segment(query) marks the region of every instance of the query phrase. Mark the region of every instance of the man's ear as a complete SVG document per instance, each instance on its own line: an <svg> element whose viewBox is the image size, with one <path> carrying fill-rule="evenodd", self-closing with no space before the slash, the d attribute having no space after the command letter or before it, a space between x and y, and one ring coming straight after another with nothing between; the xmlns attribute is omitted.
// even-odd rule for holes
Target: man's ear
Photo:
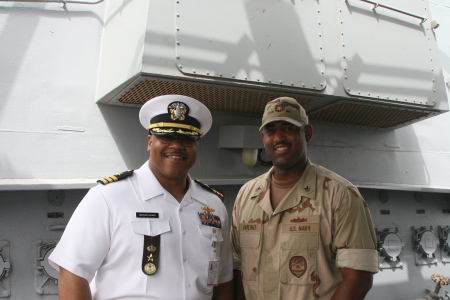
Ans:
<svg viewBox="0 0 450 300"><path fill-rule="evenodd" d="M152 135L148 135L147 138L148 144L147 148L147 152L150 152L150 150L152 142Z"/></svg>
<svg viewBox="0 0 450 300"><path fill-rule="evenodd" d="M313 133L313 128L311 124L307 124L304 129L306 142L308 142L312 139Z"/></svg>

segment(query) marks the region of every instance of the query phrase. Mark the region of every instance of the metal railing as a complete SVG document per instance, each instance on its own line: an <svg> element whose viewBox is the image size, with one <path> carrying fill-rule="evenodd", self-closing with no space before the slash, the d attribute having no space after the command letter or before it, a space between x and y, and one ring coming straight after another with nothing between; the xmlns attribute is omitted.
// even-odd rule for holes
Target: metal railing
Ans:
<svg viewBox="0 0 450 300"><path fill-rule="evenodd" d="M416 18L420 19L421 20L421 24L425 22L427 19L426 17L411 13L400 9L394 8L394 7L382 4L377 1L365 0L359 0L374 5L373 9L371 10L374 10L379 7L385 8L403 14ZM347 0L346 0L347 2L349 1Z"/></svg>

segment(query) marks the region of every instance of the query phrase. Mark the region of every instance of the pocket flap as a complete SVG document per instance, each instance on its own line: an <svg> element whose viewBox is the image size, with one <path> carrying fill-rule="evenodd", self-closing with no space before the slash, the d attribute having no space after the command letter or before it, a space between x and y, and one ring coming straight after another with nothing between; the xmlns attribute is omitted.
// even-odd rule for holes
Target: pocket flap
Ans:
<svg viewBox="0 0 450 300"><path fill-rule="evenodd" d="M240 246L243 247L255 248L259 247L261 234L260 232L240 232Z"/></svg>
<svg viewBox="0 0 450 300"><path fill-rule="evenodd" d="M213 229L217 230L216 231L216 237L218 242L222 242L223 240L222 234L220 229L213 227L201 225L199 225L199 230L202 236L210 240L212 240L213 233Z"/></svg>
<svg viewBox="0 0 450 300"><path fill-rule="evenodd" d="M137 234L145 235L150 236L156 236L166 232L170 232L170 225L168 221L158 220L160 221L141 220L143 221L132 221L133 232Z"/></svg>

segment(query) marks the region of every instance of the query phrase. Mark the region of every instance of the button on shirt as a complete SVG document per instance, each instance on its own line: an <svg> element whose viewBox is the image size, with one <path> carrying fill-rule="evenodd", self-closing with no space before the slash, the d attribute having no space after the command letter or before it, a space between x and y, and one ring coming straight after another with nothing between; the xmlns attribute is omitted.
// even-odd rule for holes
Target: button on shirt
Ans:
<svg viewBox="0 0 450 300"><path fill-rule="evenodd" d="M213 214L220 218L222 228L216 228L215 236L219 242L218 251L221 261L221 269L219 275L219 283L229 282L232 278L233 262L228 230L229 226L226 208L217 196L206 190L189 178L189 189L180 203L161 186L150 170L147 162L131 176L118 182L92 188L76 209L60 241L48 260L57 270L60 266L75 274L84 278L91 282L91 289L94 299L196 299L211 299L213 287L207 285L208 267L213 235L213 227L201 224L199 214L207 207L214 210ZM161 236L160 250L160 259L157 272L150 277L142 272L142 264L144 235ZM138 218L135 212L145 212L158 213L158 218Z"/></svg>

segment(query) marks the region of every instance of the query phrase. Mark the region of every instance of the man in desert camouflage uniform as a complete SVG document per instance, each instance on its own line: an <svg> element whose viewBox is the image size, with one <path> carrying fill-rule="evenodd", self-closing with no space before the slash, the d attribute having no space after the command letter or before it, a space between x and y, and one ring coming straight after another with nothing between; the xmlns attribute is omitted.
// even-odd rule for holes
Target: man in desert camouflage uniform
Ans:
<svg viewBox="0 0 450 300"><path fill-rule="evenodd" d="M295 99L283 97L269 102L266 106L260 130L266 152L273 163L274 167L266 173L250 181L242 187L237 197L233 211L232 230L231 235L236 266L235 275L237 294L237 299L280 299L319 300L336 299L354 300L363 299L371 287L373 274L378 271L378 255L376 250L376 237L367 205L356 187L340 176L320 166L312 164L307 157L306 144L312 139L312 129L304 110Z"/></svg>

